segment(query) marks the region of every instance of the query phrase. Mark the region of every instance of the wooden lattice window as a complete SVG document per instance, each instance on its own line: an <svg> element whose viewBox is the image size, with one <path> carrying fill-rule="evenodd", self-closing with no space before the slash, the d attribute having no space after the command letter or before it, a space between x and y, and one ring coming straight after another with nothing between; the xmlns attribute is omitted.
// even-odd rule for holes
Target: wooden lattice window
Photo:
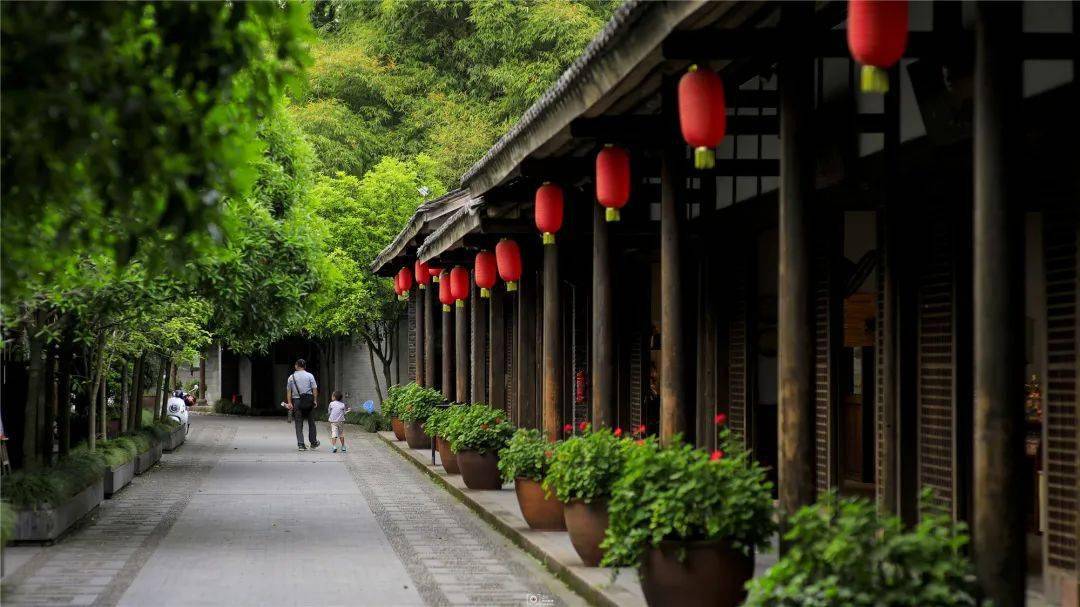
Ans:
<svg viewBox="0 0 1080 607"><path fill-rule="evenodd" d="M728 353L729 369L729 390L728 401L729 405L728 420L732 431L747 440L749 434L747 410L748 402L748 370L747 366L748 352L748 311L745 278L737 271L731 282L731 315L729 325Z"/></svg>
<svg viewBox="0 0 1080 607"><path fill-rule="evenodd" d="M408 359L408 377L409 381L416 381L417 375L417 358L418 350L416 341L417 339L417 303L418 297L414 297L409 300L407 308L407 319L408 333L407 337Z"/></svg>

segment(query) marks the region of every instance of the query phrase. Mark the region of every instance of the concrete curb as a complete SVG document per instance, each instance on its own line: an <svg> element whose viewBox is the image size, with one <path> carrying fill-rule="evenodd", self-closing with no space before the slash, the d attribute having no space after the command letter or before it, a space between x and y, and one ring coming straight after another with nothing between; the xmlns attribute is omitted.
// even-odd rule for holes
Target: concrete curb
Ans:
<svg viewBox="0 0 1080 607"><path fill-rule="evenodd" d="M554 575L591 604L606 607L622 607L622 604L606 594L603 590L581 577L566 564L558 560L542 548L534 543L517 529L489 511L467 494L448 482L428 465L412 457L402 448L380 433L375 434L390 448L423 472L448 492L475 512L478 516L539 561Z"/></svg>

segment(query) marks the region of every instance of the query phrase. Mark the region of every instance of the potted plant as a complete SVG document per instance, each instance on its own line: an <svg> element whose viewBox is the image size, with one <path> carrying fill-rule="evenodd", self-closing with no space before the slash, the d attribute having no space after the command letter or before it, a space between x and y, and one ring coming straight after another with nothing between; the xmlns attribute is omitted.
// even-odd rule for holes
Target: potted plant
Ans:
<svg viewBox="0 0 1080 607"><path fill-rule="evenodd" d="M498 464L498 453L506 444L513 432L511 425L506 421L504 412L482 404L474 404L462 407L462 411L451 419L446 428L446 437L450 442L451 449L456 455L458 464L465 484L469 489L501 490L502 484Z"/></svg>
<svg viewBox="0 0 1080 607"><path fill-rule="evenodd" d="M104 456L99 452L89 452L84 446L74 449L67 457L60 459L54 466L33 470L21 470L4 476L0 492L12 506L14 523L12 541L51 541L56 539L75 523L99 505L104 498L103 478L107 466Z"/></svg>
<svg viewBox="0 0 1080 607"><path fill-rule="evenodd" d="M404 433L409 447L415 449L431 449L431 438L424 430L424 424L435 410L437 406L443 402L443 395L435 389L422 387L412 382L400 391L398 398L398 416L404 427Z"/></svg>
<svg viewBox="0 0 1080 607"><path fill-rule="evenodd" d="M894 605L976 606L973 566L964 554L968 539L965 523L953 521L950 516L932 503L933 491L929 488L923 492L920 521L909 529L898 516L880 513L871 501L859 498L840 498L833 492L826 493L814 504L801 509L789 519L784 538L789 549L768 571L748 584L747 606L853 605L858 606Z"/></svg>
<svg viewBox="0 0 1080 607"><path fill-rule="evenodd" d="M564 511L562 503L550 492L543 489L541 484L544 479L555 445L548 441L538 429L518 429L512 437L505 448L500 452L498 466L504 482L514 482L517 499L524 518L530 528L542 530L565 530Z"/></svg>
<svg viewBox="0 0 1080 607"><path fill-rule="evenodd" d="M128 436L122 436L117 438L97 443L97 449L104 459L106 465L103 488L105 497L110 497L119 491L131 481L135 474L135 458L139 452L137 442Z"/></svg>
<svg viewBox="0 0 1080 607"><path fill-rule="evenodd" d="M622 472L623 462L629 441L621 437L621 430L614 432L607 429L592 432L584 422L581 427L583 434L565 439L556 446L543 486L546 491L553 491L564 505L566 525L572 544L586 566L598 566L603 555L600 545L608 525L608 503L613 485Z"/></svg>
<svg viewBox="0 0 1080 607"><path fill-rule="evenodd" d="M399 385L388 387L387 393L387 397L382 403L381 408L384 415L390 419L391 423L391 428L397 441L401 441L405 440L404 424L398 416L399 413L398 408L399 394L403 387Z"/></svg>
<svg viewBox="0 0 1080 607"><path fill-rule="evenodd" d="M720 449L710 453L681 442L681 437L663 448L652 438L629 447L621 476L614 484L608 510L610 522L603 544L605 565L638 565L643 592L649 605L686 605L733 606L743 603L745 583L753 576L755 548L767 548L775 527L771 488L764 471L725 429L720 434Z"/></svg>
<svg viewBox="0 0 1080 607"><path fill-rule="evenodd" d="M425 428L435 442L442 466L447 474L460 474L456 456L451 449L449 442L446 438L446 433L452 419L464 411L464 407L458 406L439 408L428 418Z"/></svg>

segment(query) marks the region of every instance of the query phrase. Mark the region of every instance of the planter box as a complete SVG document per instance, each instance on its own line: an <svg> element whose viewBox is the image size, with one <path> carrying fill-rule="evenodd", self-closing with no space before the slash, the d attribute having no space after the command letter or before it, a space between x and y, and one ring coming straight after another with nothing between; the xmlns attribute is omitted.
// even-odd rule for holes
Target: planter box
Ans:
<svg viewBox="0 0 1080 607"><path fill-rule="evenodd" d="M14 541L52 541L58 538L75 523L99 505L104 500L104 479L99 479L91 485L65 502L57 506L35 510L15 510Z"/></svg>
<svg viewBox="0 0 1080 607"><path fill-rule="evenodd" d="M104 481L104 496L110 497L131 482L135 474L135 461L133 460L114 468L110 468L106 470Z"/></svg>
<svg viewBox="0 0 1080 607"><path fill-rule="evenodd" d="M153 444L149 451L137 455L135 461L135 474L140 475L144 473L160 460L163 450L161 442Z"/></svg>
<svg viewBox="0 0 1080 607"><path fill-rule="evenodd" d="M162 446L164 451L169 452L173 451L185 442L186 438L185 428L181 426L174 429L169 436L164 442Z"/></svg>

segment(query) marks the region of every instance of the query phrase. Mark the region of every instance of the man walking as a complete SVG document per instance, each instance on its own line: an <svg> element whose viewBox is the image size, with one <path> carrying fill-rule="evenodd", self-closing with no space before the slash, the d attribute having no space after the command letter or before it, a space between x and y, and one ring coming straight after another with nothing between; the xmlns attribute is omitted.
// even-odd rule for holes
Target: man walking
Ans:
<svg viewBox="0 0 1080 607"><path fill-rule="evenodd" d="M321 444L317 441L315 420L313 415L318 391L316 380L312 374L306 371L306 362L302 359L298 359L294 366L294 372L287 381L287 390L288 408L293 411L293 416L298 447L301 452L307 450L303 436L303 422L307 419L308 427L308 436L311 448L315 449Z"/></svg>

